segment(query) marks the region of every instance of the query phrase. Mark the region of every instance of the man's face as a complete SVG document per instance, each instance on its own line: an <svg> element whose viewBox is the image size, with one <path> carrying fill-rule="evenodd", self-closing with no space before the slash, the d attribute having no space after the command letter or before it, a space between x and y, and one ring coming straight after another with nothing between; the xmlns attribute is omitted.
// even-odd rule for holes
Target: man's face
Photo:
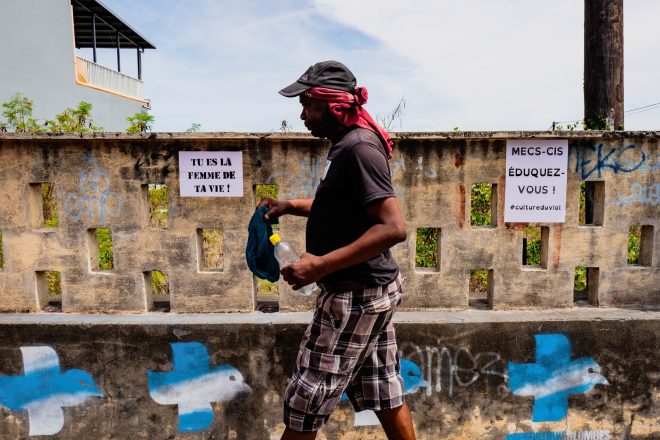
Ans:
<svg viewBox="0 0 660 440"><path fill-rule="evenodd" d="M311 134L316 137L323 138L329 137L330 134L333 127L333 120L325 101L311 98L304 95L300 95L300 102L303 108L300 116L303 121L306 128L311 131Z"/></svg>

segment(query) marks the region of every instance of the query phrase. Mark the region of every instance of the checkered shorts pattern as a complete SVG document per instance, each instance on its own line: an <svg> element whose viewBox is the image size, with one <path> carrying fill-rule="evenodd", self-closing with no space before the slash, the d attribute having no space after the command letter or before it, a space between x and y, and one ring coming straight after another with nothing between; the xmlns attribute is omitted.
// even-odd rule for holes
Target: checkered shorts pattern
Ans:
<svg viewBox="0 0 660 440"><path fill-rule="evenodd" d="M402 281L400 277L386 286L334 293L322 290L318 297L315 314L305 333L296 359L294 372L284 397L284 424L295 431L316 431L326 423L345 391L356 411L390 409L403 405L403 383L399 373L399 362L394 328L391 319L399 304L403 293Z"/></svg>

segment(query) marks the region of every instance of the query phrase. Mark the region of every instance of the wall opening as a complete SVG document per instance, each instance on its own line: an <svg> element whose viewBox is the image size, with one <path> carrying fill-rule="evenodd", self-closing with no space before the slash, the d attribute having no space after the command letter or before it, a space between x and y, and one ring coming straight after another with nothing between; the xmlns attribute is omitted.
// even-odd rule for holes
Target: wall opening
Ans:
<svg viewBox="0 0 660 440"><path fill-rule="evenodd" d="M471 225L476 226L495 227L497 224L497 214L498 210L497 201L497 185L489 183L477 183L471 185L471 206L470 219Z"/></svg>
<svg viewBox="0 0 660 440"><path fill-rule="evenodd" d="M637 225L630 225L628 239L628 256L627 261L629 265L650 266L652 265L652 257L654 241L654 225Z"/></svg>
<svg viewBox="0 0 660 440"><path fill-rule="evenodd" d="M39 183L29 183L29 199L30 221L33 228L54 228L58 227L58 211L55 196L55 188L53 182L43 182Z"/></svg>
<svg viewBox="0 0 660 440"><path fill-rule="evenodd" d="M548 253L549 227L538 227L528 226L523 229L523 232L522 264L526 267L531 268L539 268L546 269L547 267Z"/></svg>
<svg viewBox="0 0 660 440"><path fill-rule="evenodd" d="M603 181L584 181L580 184L579 225L588 226L602 226L604 218L605 190Z"/></svg>
<svg viewBox="0 0 660 440"><path fill-rule="evenodd" d="M260 278L254 277L255 285L255 304L257 310L266 313L276 312L279 311L279 282L270 282ZM267 197L274 199L278 199L278 185L272 184L254 184L255 200L258 202ZM279 219L275 219L277 223L272 223L273 230L278 230L280 226Z"/></svg>
<svg viewBox="0 0 660 440"><path fill-rule="evenodd" d="M158 270L143 272L144 278L145 297L146 296L145 307L147 311L162 312L170 312L171 308L170 301L170 295L168 278L166 274Z"/></svg>
<svg viewBox="0 0 660 440"><path fill-rule="evenodd" d="M258 203L264 198L269 197L267 198L278 199L278 185L274 184L255 184L254 187L255 195L255 199ZM272 223L273 229L279 229L279 221L275 222L277 223Z"/></svg>
<svg viewBox="0 0 660 440"><path fill-rule="evenodd" d="M599 267L589 267L579 266L575 268L574 277L574 306L592 306L597 307L599 304L598 295L599 273Z"/></svg>
<svg viewBox="0 0 660 440"><path fill-rule="evenodd" d="M415 265L416 269L421 269L425 271L434 271L436 272L440 270L440 256L441 234L441 228L424 227L416 229L416 244Z"/></svg>
<svg viewBox="0 0 660 440"><path fill-rule="evenodd" d="M223 238L222 229L216 228L211 228L207 229L197 229L198 267L198 271L206 271L217 272L223 270Z"/></svg>
<svg viewBox="0 0 660 440"><path fill-rule="evenodd" d="M110 228L100 228L96 229L88 229L88 248L90 263L90 271L110 271L114 269L113 249L112 240L112 234Z"/></svg>
<svg viewBox="0 0 660 440"><path fill-rule="evenodd" d="M43 308L44 311L51 312L62 312L62 298L61 273L57 271L37 271L35 274L36 283L37 303L38 308Z"/></svg>
<svg viewBox="0 0 660 440"><path fill-rule="evenodd" d="M470 269L469 286L469 293L468 304L470 308L481 309L493 309L493 270L481 268L481 269Z"/></svg>
<svg viewBox="0 0 660 440"><path fill-rule="evenodd" d="M147 184L149 185L142 185L143 197L147 201L148 211L147 223L149 227L163 229L167 229L168 225L168 209L169 203L168 188L166 184Z"/></svg>

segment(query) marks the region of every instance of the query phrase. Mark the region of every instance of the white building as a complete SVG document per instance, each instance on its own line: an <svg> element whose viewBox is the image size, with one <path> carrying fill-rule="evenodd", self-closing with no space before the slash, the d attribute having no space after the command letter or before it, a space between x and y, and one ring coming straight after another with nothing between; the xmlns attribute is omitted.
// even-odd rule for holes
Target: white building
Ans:
<svg viewBox="0 0 660 440"><path fill-rule="evenodd" d="M2 10L0 14L0 36L3 42L2 57L0 63L0 103L6 102L17 92L21 92L34 102L33 116L41 120L50 119L68 107L76 107L80 101L90 102L93 106L92 113L94 124L101 127L106 131L125 131L128 124L125 118L139 112L146 112L150 107L149 100L145 98L142 77L141 56L145 49L156 49L153 45L134 30L98 0L2 0ZM112 68L105 67L97 63L97 58L102 52L106 55L116 53L116 62L112 58ZM125 71L128 64L137 65L136 75L130 76L122 72L122 65ZM134 56L126 57L127 50L131 50ZM87 55L86 59L79 55L83 52Z"/></svg>

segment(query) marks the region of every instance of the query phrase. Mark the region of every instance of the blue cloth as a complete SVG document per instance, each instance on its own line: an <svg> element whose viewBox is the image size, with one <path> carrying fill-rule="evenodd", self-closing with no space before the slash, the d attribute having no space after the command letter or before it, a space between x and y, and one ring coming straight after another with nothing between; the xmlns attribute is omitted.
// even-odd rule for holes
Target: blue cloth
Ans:
<svg viewBox="0 0 660 440"><path fill-rule="evenodd" d="M271 224L263 218L269 209L265 206L261 206L256 210L251 219L248 228L249 234L246 249L246 259L249 269L258 277L274 283L279 280L280 272L279 264L274 254L274 246L270 243L269 238L273 233Z"/></svg>

